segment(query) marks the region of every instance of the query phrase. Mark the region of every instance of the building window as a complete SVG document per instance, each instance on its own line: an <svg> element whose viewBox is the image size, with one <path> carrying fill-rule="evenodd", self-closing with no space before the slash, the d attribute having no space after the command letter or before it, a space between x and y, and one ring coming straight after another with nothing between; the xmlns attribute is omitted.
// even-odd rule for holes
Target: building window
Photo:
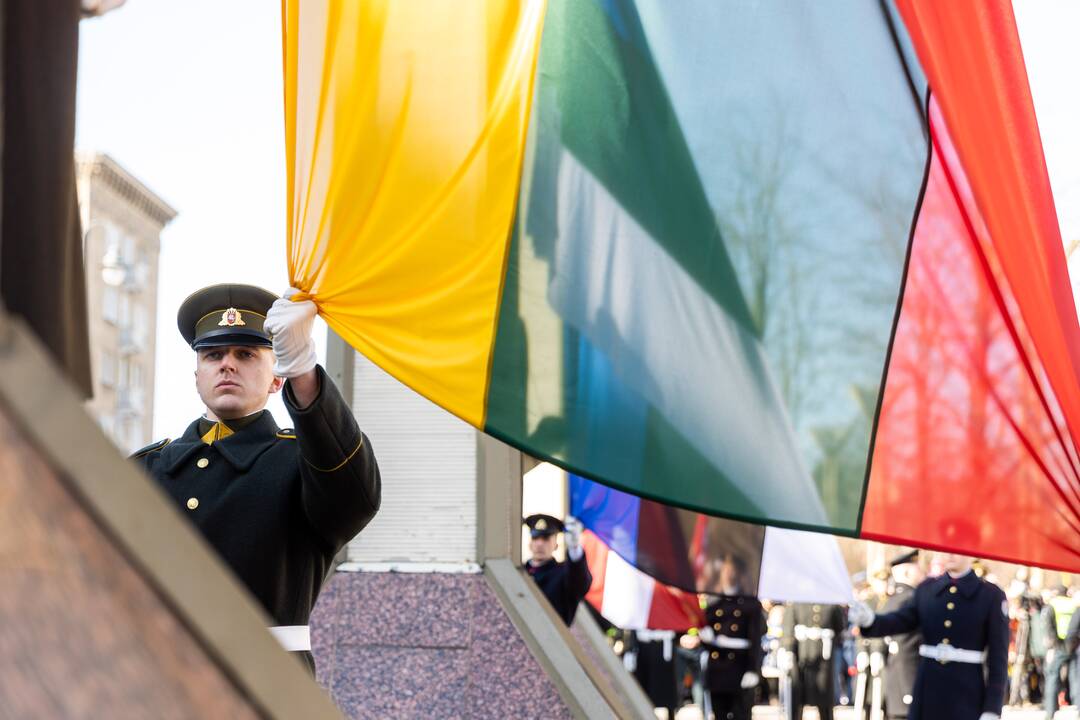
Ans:
<svg viewBox="0 0 1080 720"><path fill-rule="evenodd" d="M125 389L130 386L129 380L130 370L130 364L127 358L121 357L118 364L117 383L118 389Z"/></svg>
<svg viewBox="0 0 1080 720"><path fill-rule="evenodd" d="M141 366L138 362L132 361L129 365L129 371L128 386L137 389L142 387L142 375Z"/></svg>
<svg viewBox="0 0 1080 720"><path fill-rule="evenodd" d="M119 302L118 323L121 328L129 328L131 324L131 300L127 293L119 293Z"/></svg>
<svg viewBox="0 0 1080 720"><path fill-rule="evenodd" d="M107 350L103 350L101 355L100 374L100 382L105 387L114 387L116 380L116 365L115 358L112 353Z"/></svg>
<svg viewBox="0 0 1080 720"><path fill-rule="evenodd" d="M131 331L133 343L141 350L144 346L147 335L147 315L145 307L136 300L132 300L132 322Z"/></svg>
<svg viewBox="0 0 1080 720"><path fill-rule="evenodd" d="M102 303L102 314L104 319L111 324L115 324L118 322L119 310L119 294L116 287L105 285L103 288Z"/></svg>

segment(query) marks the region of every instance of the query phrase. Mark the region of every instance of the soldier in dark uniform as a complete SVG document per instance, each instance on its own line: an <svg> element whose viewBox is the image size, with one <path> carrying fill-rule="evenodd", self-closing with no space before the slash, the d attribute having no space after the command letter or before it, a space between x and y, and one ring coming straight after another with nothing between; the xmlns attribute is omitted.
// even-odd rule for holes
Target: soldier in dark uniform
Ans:
<svg viewBox="0 0 1080 720"><path fill-rule="evenodd" d="M1001 589L977 577L971 569L971 560L962 556L946 553L943 557L944 575L924 581L916 588L912 601L893 612L877 615L865 605L856 602L851 609L851 617L866 636L886 636L919 631L923 637L919 652L921 657L908 718L912 720L997 720L1000 716L1006 688L1009 634L1007 601Z"/></svg>
<svg viewBox="0 0 1080 720"><path fill-rule="evenodd" d="M843 633L847 626L841 606L831 605L794 603L785 607L782 645L784 650L792 660L783 663L793 665L795 671L794 684L794 720L802 718L802 708L807 705L816 706L821 720L832 720L835 701L835 675L833 663L834 653L839 652Z"/></svg>
<svg viewBox="0 0 1080 720"><path fill-rule="evenodd" d="M857 709L857 717L868 717L872 720L878 720L884 707L883 686L883 674L887 644L883 638L868 638L859 636L856 640L856 666L857 672L855 696L853 702ZM887 599L887 583L890 572L885 568L881 568L871 575L869 587L862 597L863 601L876 611L882 607Z"/></svg>
<svg viewBox="0 0 1080 720"><path fill-rule="evenodd" d="M350 409L316 360L311 330L317 308L309 301L293 302L248 285L215 285L194 293L179 307L179 332L196 352L195 385L206 410L177 440L156 442L132 455L211 544L274 621L271 630L286 650L296 653L314 671L307 621L336 553L371 520L379 507L381 488L379 470L369 442L358 427ZM265 405L270 395L281 390L296 430L279 429Z"/></svg>
<svg viewBox="0 0 1080 720"><path fill-rule="evenodd" d="M523 520L530 530L530 551L532 556L526 564L526 568L556 611L568 627L572 622L578 605L588 592L592 579L580 540L582 529L581 523L574 518L568 518L565 524L555 517L544 514L534 514ZM567 550L567 562L559 562L553 557L557 547L557 533L565 531Z"/></svg>
<svg viewBox="0 0 1080 720"><path fill-rule="evenodd" d="M892 720L907 719L913 696L916 673L919 663L919 647L923 641L919 632L889 635L885 639L889 646L884 675L886 717ZM914 590L923 577L917 564L918 554L916 550L896 557L890 562L893 579L892 592L881 610L883 614L897 611L914 598Z"/></svg>
<svg viewBox="0 0 1080 720"><path fill-rule="evenodd" d="M735 557L729 555L724 558L720 573L720 587L723 594L710 602L705 611L706 624L699 633L707 659L703 687L709 692L713 715L718 720L750 720L753 702L753 689L759 684L763 652L761 640L766 631L766 619L760 601L752 595L742 594L742 569Z"/></svg>

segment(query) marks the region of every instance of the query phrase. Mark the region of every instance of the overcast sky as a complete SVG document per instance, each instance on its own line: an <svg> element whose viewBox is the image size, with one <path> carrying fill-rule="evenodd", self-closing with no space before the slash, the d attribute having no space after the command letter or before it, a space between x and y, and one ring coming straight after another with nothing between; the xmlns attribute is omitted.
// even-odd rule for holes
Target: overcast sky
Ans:
<svg viewBox="0 0 1080 720"><path fill-rule="evenodd" d="M175 329L175 313L180 302L192 291L214 282L248 282L281 293L286 289L284 175L280 3L275 0L130 0L118 10L81 24L77 135L77 148L107 153L179 211L177 219L163 232L160 273L154 437L177 436L203 409L194 390L194 357ZM1075 82L1078 59L1073 43L1080 24L1080 4L1068 0L1026 0L1014 2L1065 244L1080 239L1080 90ZM281 425L291 425L279 400L270 405ZM1080 253L1073 254L1073 278L1080 278ZM325 325L318 329L320 354L325 346Z"/></svg>

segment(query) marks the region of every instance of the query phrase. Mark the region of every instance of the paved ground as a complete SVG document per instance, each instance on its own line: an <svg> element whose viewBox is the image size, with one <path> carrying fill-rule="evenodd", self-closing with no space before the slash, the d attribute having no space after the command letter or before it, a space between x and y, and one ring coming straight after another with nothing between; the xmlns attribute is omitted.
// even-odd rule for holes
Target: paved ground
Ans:
<svg viewBox="0 0 1080 720"><path fill-rule="evenodd" d="M1003 715L1003 720L1043 720L1045 716L1041 709L1029 707L1030 708L1007 708ZM779 720L780 715L777 708L760 706L754 709L753 716L754 720ZM681 709L677 715L676 720L701 720L702 716L700 710L688 706ZM1055 720L1080 720L1080 715L1075 708L1067 708L1056 713ZM834 714L834 720L855 720L853 709L838 707ZM803 720L817 720L818 716L815 710L807 709ZM664 718L664 711L660 711L657 717Z"/></svg>

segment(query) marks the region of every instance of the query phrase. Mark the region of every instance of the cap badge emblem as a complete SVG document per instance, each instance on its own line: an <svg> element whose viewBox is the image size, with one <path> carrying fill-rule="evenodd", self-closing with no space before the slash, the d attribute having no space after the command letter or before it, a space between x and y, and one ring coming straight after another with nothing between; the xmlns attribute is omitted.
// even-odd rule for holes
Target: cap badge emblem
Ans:
<svg viewBox="0 0 1080 720"><path fill-rule="evenodd" d="M218 326L225 326L229 327L238 326L244 326L245 322L243 321L241 312L235 308L229 308L223 312Z"/></svg>
<svg viewBox="0 0 1080 720"><path fill-rule="evenodd" d="M540 530L547 530L547 523L545 519L541 518L536 521L535 525L535 529Z"/></svg>

